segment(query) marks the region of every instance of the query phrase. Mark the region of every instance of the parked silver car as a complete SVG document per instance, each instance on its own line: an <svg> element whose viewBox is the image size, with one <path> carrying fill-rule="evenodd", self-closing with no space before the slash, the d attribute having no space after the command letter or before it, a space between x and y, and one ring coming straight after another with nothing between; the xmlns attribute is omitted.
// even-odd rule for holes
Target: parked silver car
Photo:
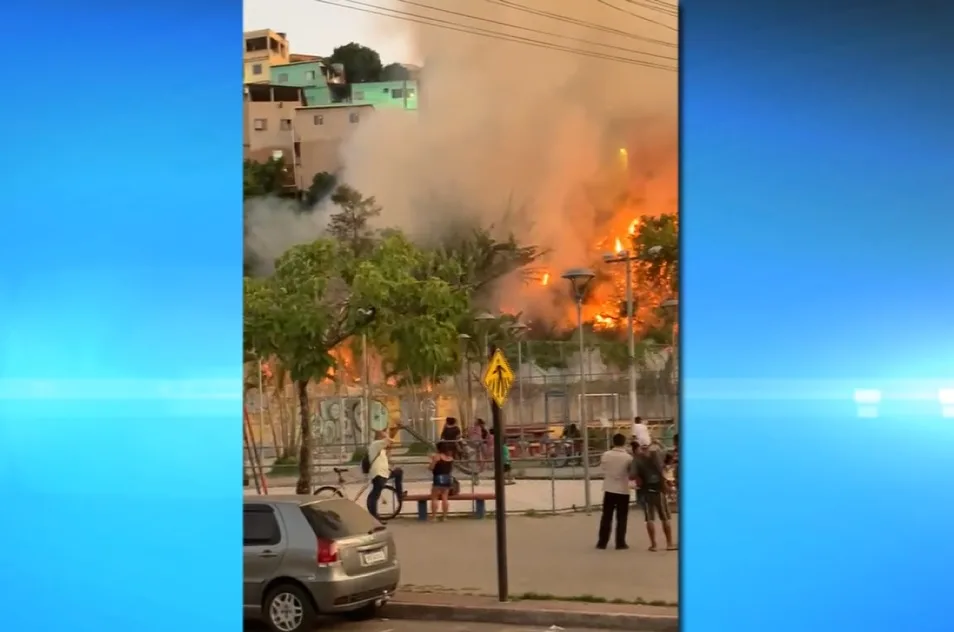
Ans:
<svg viewBox="0 0 954 632"><path fill-rule="evenodd" d="M313 497L284 497L259 496L244 498L244 610L246 618L260 618L275 632L311 632L318 614L342 614L354 618L369 618L392 596L399 582L400 570L393 539L389 531L362 507L347 499L317 500Z"/></svg>

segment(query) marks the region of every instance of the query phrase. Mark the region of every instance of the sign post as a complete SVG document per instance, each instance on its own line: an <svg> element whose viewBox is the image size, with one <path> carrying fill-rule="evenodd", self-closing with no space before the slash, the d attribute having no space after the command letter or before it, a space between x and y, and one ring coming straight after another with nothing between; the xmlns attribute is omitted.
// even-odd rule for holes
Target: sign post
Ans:
<svg viewBox="0 0 954 632"><path fill-rule="evenodd" d="M507 547L506 540L506 513L504 467L502 455L505 443L504 436L504 425L500 408L505 403L514 380L514 374L502 352L493 345L489 345L490 360L482 380L491 400L492 423L494 439L495 513L498 596L499 601L504 602L509 600Z"/></svg>

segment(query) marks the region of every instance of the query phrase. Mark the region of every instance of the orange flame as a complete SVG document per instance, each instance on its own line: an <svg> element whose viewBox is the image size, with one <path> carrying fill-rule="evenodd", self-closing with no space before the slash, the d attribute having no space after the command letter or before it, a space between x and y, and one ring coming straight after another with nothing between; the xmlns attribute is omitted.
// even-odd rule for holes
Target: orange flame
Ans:
<svg viewBox="0 0 954 632"><path fill-rule="evenodd" d="M640 223L640 219L636 217L630 224L628 230L629 235L635 235L638 227Z"/></svg>
<svg viewBox="0 0 954 632"><path fill-rule="evenodd" d="M541 283L543 286L547 286L549 282L550 276L551 275L547 272L548 273L544 273L542 278Z"/></svg>
<svg viewBox="0 0 954 632"><path fill-rule="evenodd" d="M623 252L623 246L620 239L616 237L615 244L615 252L618 254Z"/></svg>

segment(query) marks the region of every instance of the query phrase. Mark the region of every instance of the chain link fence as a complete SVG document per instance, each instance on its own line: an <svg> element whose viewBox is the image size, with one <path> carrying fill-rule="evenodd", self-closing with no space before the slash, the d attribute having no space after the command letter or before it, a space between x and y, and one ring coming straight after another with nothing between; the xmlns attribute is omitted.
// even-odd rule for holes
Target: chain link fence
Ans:
<svg viewBox="0 0 954 632"><path fill-rule="evenodd" d="M566 511L583 504L582 458L561 438L565 427L571 424L588 431L591 464L595 464L613 432L629 433L632 416L629 370L607 366L597 351L587 353L582 363L572 353L568 342L563 366L544 369L530 361L532 348L521 367L508 356L516 377L502 411L516 484L508 495L508 507L517 512ZM480 417L490 422L489 400L480 379L485 366L474 362L458 376L426 391L375 385L365 391L359 386L311 386L308 395L308 413L314 438L315 470L312 484L335 484L339 478L332 468L347 468L346 487L358 492L365 479L358 466L363 449L372 439L375 430L389 430L396 443L393 462L404 469L409 489L429 487L428 458L447 416L457 417L466 428ZM279 388L249 389L245 403L249 416L250 436L272 490L293 489L298 476L297 459L301 443L301 412L298 397L291 384ZM657 439L670 446L678 424L678 389L670 349L661 347L637 368L636 408ZM488 454L482 463L470 463L467 469L477 476L461 473L462 489L492 486L491 458ZM599 497L599 467L592 468L592 497Z"/></svg>

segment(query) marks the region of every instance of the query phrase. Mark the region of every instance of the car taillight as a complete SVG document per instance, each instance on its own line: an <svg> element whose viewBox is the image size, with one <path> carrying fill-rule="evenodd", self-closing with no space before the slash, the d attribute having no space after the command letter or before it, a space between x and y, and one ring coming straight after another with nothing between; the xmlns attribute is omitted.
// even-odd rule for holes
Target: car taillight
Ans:
<svg viewBox="0 0 954 632"><path fill-rule="evenodd" d="M317 555L317 562L319 566L327 566L339 562L339 556L337 547L333 540L328 540L320 537L317 542L317 546L318 550Z"/></svg>

